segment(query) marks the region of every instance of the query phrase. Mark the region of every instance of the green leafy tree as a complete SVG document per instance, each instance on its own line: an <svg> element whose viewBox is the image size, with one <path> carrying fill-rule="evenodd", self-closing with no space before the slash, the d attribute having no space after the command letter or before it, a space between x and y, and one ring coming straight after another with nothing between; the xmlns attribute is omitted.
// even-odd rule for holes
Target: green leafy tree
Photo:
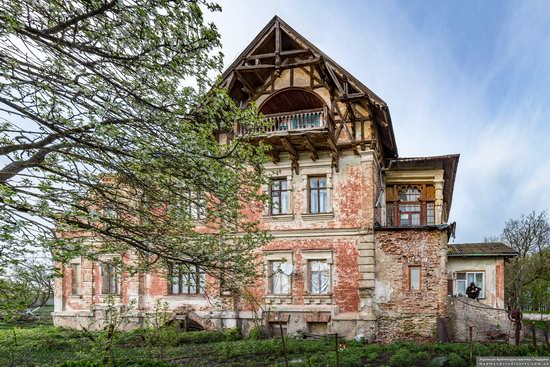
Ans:
<svg viewBox="0 0 550 367"><path fill-rule="evenodd" d="M506 222L502 235L502 240L518 252L518 256L510 260L506 267L506 277L505 282L507 302L511 308L525 307L548 308L550 300L544 297L550 286L550 224L548 220L546 211L537 214L533 211L527 215L523 215L518 219L512 219Z"/></svg>
<svg viewBox="0 0 550 367"><path fill-rule="evenodd" d="M202 267L236 288L246 282L255 270L253 250L269 239L246 214L259 208L264 157L262 146L248 145L246 138L232 134L237 123L253 129L264 123L254 106L241 110L224 90L215 88L215 76L221 69L220 36L214 24L205 23L203 11L220 11L218 6L205 1L123 0L69 0L34 1L8 0L0 3L0 242L8 251L0 254L8 263L12 259L7 252L21 254L38 245L61 261L80 255L94 259L102 253L135 253L142 265L183 261ZM196 230L197 219L201 219L201 230Z"/></svg>

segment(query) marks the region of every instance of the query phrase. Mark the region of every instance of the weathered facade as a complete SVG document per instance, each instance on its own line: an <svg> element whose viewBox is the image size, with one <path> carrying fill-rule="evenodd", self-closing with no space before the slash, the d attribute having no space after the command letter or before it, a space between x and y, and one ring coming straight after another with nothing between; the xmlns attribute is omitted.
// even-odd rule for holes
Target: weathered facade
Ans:
<svg viewBox="0 0 550 367"><path fill-rule="evenodd" d="M448 278L447 271L448 240L454 230L454 225L447 224L459 155L399 159L388 107L380 98L276 16L250 44L223 75L222 84L236 101L245 107L253 101L271 123L270 127L251 135L251 139L262 140L271 146L272 163L265 165L272 183L263 189L272 197L261 218L262 226L271 232L274 240L259 252L265 266L252 293L259 306L235 298L218 306L206 298L202 286L206 277L194 268L187 285L173 284L163 274L111 275L107 269L91 262L77 259L65 269L65 277L57 281L54 320L59 325L78 327L97 317L105 305L105 293L115 294L120 305L134 300L137 309L130 315L138 325L152 312L157 299L165 302L202 327L242 327L246 333L258 317L265 326L283 327L289 334L301 330L317 333L334 332L350 337L361 335L368 339L386 342L398 339L433 340L437 337L437 320L446 314ZM236 134L245 136L251 132L238 125L234 132L219 132L220 144Z"/></svg>

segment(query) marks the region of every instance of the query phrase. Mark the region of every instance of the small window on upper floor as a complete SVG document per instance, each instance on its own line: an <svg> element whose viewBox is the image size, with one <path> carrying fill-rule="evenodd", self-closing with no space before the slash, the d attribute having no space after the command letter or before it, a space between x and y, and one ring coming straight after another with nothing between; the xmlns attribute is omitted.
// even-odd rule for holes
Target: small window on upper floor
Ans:
<svg viewBox="0 0 550 367"><path fill-rule="evenodd" d="M313 214L324 213L328 213L328 203L327 180L327 176L312 176L308 178L309 213Z"/></svg>
<svg viewBox="0 0 550 367"><path fill-rule="evenodd" d="M388 226L398 226L403 227L410 226L431 225L435 225L435 198L433 185L420 184L418 185L392 185L388 186L386 192L387 196L386 209L386 222Z"/></svg>
<svg viewBox="0 0 550 367"><path fill-rule="evenodd" d="M288 181L285 179L272 179L270 189L270 215L277 215L288 214L289 198L288 185Z"/></svg>

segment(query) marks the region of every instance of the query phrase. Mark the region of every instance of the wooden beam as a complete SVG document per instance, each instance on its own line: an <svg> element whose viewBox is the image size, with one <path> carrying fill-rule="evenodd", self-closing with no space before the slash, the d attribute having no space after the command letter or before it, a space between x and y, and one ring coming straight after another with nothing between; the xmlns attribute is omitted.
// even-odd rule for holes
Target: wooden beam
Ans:
<svg viewBox="0 0 550 367"><path fill-rule="evenodd" d="M341 94L345 94L344 90L338 79L336 75L330 66L325 63L327 70L337 88L341 93Z"/></svg>
<svg viewBox="0 0 550 367"><path fill-rule="evenodd" d="M304 135L304 143L309 150L310 151L309 156L309 158L315 161L319 158L318 153L309 137L306 135Z"/></svg>
<svg viewBox="0 0 550 367"><path fill-rule="evenodd" d="M304 66L308 66L317 64L321 62L321 59L317 57L309 59L283 65L279 62L278 66L277 63L273 64L246 65L239 66L234 69L241 72L255 72L261 70L271 70L275 69L275 71L279 70L280 71L284 69L295 68Z"/></svg>
<svg viewBox="0 0 550 367"><path fill-rule="evenodd" d="M296 150L288 138L284 137L280 137L281 144L282 144L285 149L289 154L292 162L292 167L296 174L298 174L299 168L298 162L299 158L298 152Z"/></svg>
<svg viewBox="0 0 550 367"><path fill-rule="evenodd" d="M275 74L278 78L281 74L280 63L281 65L281 58L280 54L282 50L280 22L277 20L275 24Z"/></svg>
<svg viewBox="0 0 550 367"><path fill-rule="evenodd" d="M299 50L295 50L281 51L279 53L281 57L288 56L293 56L310 53L314 53L311 50L307 49L303 49ZM254 60L258 59L271 58L276 56L274 51L273 53L268 53L255 55L251 55L247 57L247 60Z"/></svg>

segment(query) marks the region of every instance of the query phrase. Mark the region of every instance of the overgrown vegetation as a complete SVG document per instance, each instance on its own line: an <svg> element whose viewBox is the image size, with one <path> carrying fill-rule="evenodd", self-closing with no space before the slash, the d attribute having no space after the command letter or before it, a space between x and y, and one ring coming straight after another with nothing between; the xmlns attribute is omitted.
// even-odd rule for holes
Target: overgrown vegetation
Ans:
<svg viewBox="0 0 550 367"><path fill-rule="evenodd" d="M241 338L232 330L224 332L216 331L177 333L175 328L169 327L164 330L167 336L162 355L159 344L152 343L152 336L157 335L158 331L151 328L135 330L118 334L113 343L112 352L116 366L126 367L131 366L165 367L170 365L179 366L207 367L222 366L285 366L281 339L254 340ZM41 326L33 328L8 329L0 330L0 351L0 366L10 366L27 367L34 366L93 367L112 366L111 362L101 363L102 356L94 351L94 342L82 331L61 329L50 326ZM467 366L470 358L470 344L426 344L398 343L389 345L369 344L353 341L346 341L347 348L339 352L340 367L364 366L368 362L370 366L436 366L439 360L452 366ZM336 356L333 339L319 340L303 340L288 338L286 342L290 365L296 367L323 366L336 366ZM550 356L550 350L540 346L537 352L529 345L512 346L505 344L474 344L472 348L474 361L476 356L518 356L541 355Z"/></svg>

